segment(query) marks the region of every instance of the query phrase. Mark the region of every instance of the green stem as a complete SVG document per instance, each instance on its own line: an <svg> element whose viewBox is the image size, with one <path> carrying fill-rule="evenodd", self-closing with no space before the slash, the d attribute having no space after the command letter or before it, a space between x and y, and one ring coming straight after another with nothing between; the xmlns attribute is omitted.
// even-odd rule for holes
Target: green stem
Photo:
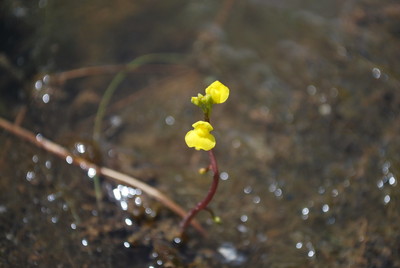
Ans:
<svg viewBox="0 0 400 268"><path fill-rule="evenodd" d="M101 136L102 126L102 122L106 112L107 107L110 101L116 90L121 83L126 77L127 72L129 72L139 67L144 64L157 61L166 63L175 62L182 57L177 54L147 54L138 57L133 60L127 64L127 68L123 71L120 71L113 79L110 83L105 91L99 104L95 118L94 124L93 135L93 141L99 142ZM102 196L99 178L97 175L93 179L96 199L100 210L101 210L101 200Z"/></svg>
<svg viewBox="0 0 400 268"><path fill-rule="evenodd" d="M100 177L97 175L96 174L93 178L94 184L95 194L97 205L100 211L102 210L102 206L101 202L102 198L102 194L100 182Z"/></svg>
<svg viewBox="0 0 400 268"><path fill-rule="evenodd" d="M152 62L159 62L168 63L175 62L182 58L182 55L176 54L153 53L155 54L148 54L140 56L131 61L127 66L126 70L119 72L113 79L105 91L98 107L94 124L93 139L98 142L101 136L102 122L106 112L106 109L109 103L117 88L120 84L126 77L127 72L131 71L139 67L144 64Z"/></svg>
<svg viewBox="0 0 400 268"><path fill-rule="evenodd" d="M109 85L104 93L98 108L95 119L94 125L93 136L93 140L98 141L99 141L101 133L102 123L106 110L106 108L109 104L110 100L118 86L125 78L126 74L124 71L120 71L114 78Z"/></svg>

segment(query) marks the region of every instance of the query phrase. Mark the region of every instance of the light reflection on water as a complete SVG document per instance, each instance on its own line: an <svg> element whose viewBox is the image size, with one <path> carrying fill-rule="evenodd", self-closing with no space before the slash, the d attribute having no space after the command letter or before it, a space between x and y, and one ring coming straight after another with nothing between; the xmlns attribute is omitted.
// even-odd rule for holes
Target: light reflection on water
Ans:
<svg viewBox="0 0 400 268"><path fill-rule="evenodd" d="M229 174L226 172L221 172L220 175L220 179L223 180L228 180L229 178Z"/></svg>
<svg viewBox="0 0 400 268"><path fill-rule="evenodd" d="M95 168L89 168L87 172L88 177L90 178L94 178L97 174L97 172Z"/></svg>
<svg viewBox="0 0 400 268"><path fill-rule="evenodd" d="M155 218L157 215L157 211L154 210L145 203L143 199L142 192L140 189L135 188L128 186L122 185L118 185L112 189L112 195L114 199L118 202L120 206L123 211L129 211L135 217L140 217L142 210L139 208L143 208L144 214L151 218ZM134 223L131 219L127 218L124 220L126 225L130 226Z"/></svg>
<svg viewBox="0 0 400 268"><path fill-rule="evenodd" d="M382 201L384 205L388 205L391 201L391 193L394 189L393 188L397 186L397 180L393 173L391 171L391 162L389 161L384 161L383 165L382 166L382 174L383 174L382 178L377 181L376 185L378 189L382 191L383 194Z"/></svg>
<svg viewBox="0 0 400 268"><path fill-rule="evenodd" d="M35 99L41 103L47 104L50 102L53 89L51 88L50 81L50 75L46 74L40 79L36 80L33 87L33 91L32 93Z"/></svg>
<svg viewBox="0 0 400 268"><path fill-rule="evenodd" d="M309 213L309 208L303 208L302 211L302 219L304 220L308 219Z"/></svg>
<svg viewBox="0 0 400 268"><path fill-rule="evenodd" d="M81 242L81 244L85 247L89 245L88 241L86 239L82 239Z"/></svg>
<svg viewBox="0 0 400 268"><path fill-rule="evenodd" d="M383 199L384 204L388 204L390 201L391 200L390 195L385 195Z"/></svg>
<svg viewBox="0 0 400 268"><path fill-rule="evenodd" d="M240 252L238 252L238 251L232 243L224 243L218 248L218 252L220 253L223 258L223 262L226 263L234 264L236 266L244 264L246 261L246 257Z"/></svg>
<svg viewBox="0 0 400 268"><path fill-rule="evenodd" d="M131 219L127 218L126 217L125 222L127 226L132 226L133 222Z"/></svg>
<svg viewBox="0 0 400 268"><path fill-rule="evenodd" d="M72 164L73 162L73 158L70 156L66 156L65 160L68 164Z"/></svg>
<svg viewBox="0 0 400 268"><path fill-rule="evenodd" d="M52 162L49 160L48 159L45 163L45 167L48 169L50 169L52 166Z"/></svg>
<svg viewBox="0 0 400 268"><path fill-rule="evenodd" d="M324 204L322 207L322 211L325 213L327 213L328 212L330 208L328 204Z"/></svg>
<svg viewBox="0 0 400 268"><path fill-rule="evenodd" d="M32 171L28 171L26 174L26 180L31 181L35 178L35 173Z"/></svg>

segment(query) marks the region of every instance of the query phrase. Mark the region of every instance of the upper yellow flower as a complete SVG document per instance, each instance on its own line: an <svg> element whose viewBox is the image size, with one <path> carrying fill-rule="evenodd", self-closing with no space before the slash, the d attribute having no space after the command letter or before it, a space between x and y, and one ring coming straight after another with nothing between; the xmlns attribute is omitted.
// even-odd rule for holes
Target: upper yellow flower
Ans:
<svg viewBox="0 0 400 268"><path fill-rule="evenodd" d="M218 81L215 81L209 86L205 89L206 94L211 95L213 102L217 104L223 103L228 99L229 95L229 88L225 86L225 85Z"/></svg>
<svg viewBox="0 0 400 268"><path fill-rule="evenodd" d="M192 125L194 129L189 131L186 135L185 137L185 141L188 147L193 147L197 150L203 149L202 150L208 151L215 147L216 144L215 137L209 132L213 130L213 128L210 123L203 121L198 121Z"/></svg>

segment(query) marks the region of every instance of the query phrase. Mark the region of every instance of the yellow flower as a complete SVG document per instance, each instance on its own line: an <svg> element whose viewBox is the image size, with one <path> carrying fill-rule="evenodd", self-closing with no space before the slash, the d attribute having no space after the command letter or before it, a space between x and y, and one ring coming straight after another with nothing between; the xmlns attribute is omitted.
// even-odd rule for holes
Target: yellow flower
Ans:
<svg viewBox="0 0 400 268"><path fill-rule="evenodd" d="M207 87L205 91L207 95L208 94L211 95L213 102L217 104L223 103L228 99L229 95L229 88L224 85L220 82L218 81L216 81L211 84L211 85Z"/></svg>
<svg viewBox="0 0 400 268"><path fill-rule="evenodd" d="M192 125L194 129L189 131L186 135L185 137L185 141L188 147L193 147L197 150L203 149L202 150L208 151L215 147L216 143L214 136L209 132L213 130L213 128L210 123L203 121L198 121Z"/></svg>

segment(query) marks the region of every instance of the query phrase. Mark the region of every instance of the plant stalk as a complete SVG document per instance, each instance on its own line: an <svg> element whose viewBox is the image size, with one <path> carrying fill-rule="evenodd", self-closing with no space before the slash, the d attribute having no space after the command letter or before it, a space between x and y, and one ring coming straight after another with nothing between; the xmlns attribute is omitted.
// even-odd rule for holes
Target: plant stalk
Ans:
<svg viewBox="0 0 400 268"><path fill-rule="evenodd" d="M181 222L180 226L181 230L181 235L183 235L188 226L194 217L202 210L206 209L208 205L211 201L215 194L218 186L220 176L218 168L218 166L215 155L213 150L209 150L208 153L210 161L210 166L213 173L213 180L208 192L205 198L201 201L191 210L188 213Z"/></svg>

